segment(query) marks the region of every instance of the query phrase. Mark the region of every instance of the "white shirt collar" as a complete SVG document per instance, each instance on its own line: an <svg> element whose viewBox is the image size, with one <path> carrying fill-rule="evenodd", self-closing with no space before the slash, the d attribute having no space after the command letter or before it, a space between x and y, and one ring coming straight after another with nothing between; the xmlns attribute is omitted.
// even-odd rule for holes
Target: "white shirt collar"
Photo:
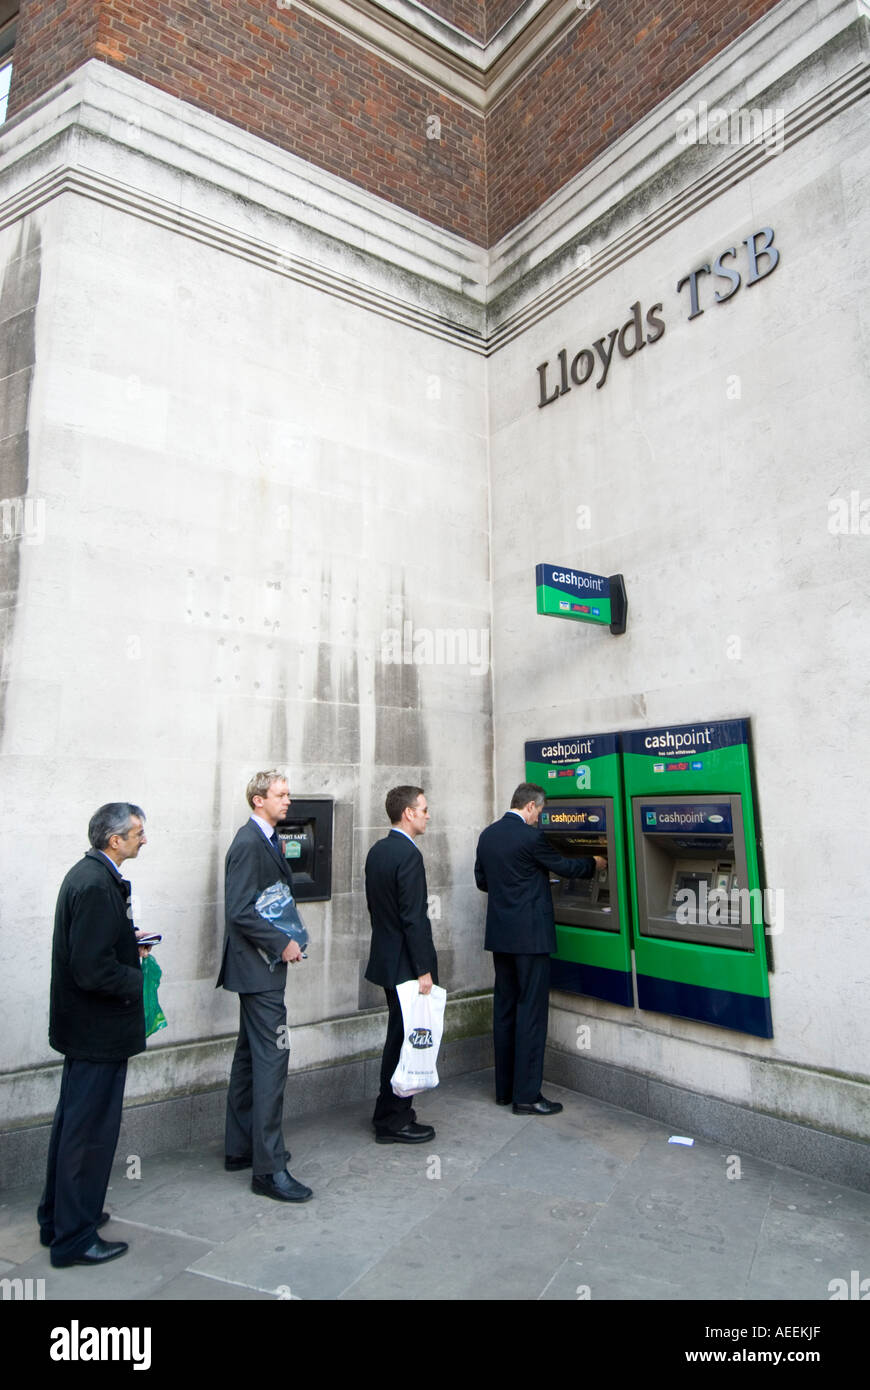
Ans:
<svg viewBox="0 0 870 1390"><path fill-rule="evenodd" d="M273 833L276 833L276 828L272 826L266 821L255 813L252 813L250 818L263 833L267 840L271 841Z"/></svg>

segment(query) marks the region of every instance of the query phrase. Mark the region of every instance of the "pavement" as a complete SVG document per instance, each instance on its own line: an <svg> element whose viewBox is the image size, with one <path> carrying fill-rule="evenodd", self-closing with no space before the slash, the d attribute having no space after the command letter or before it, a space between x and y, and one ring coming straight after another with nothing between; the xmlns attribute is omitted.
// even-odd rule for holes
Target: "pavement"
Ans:
<svg viewBox="0 0 870 1390"><path fill-rule="evenodd" d="M672 1145L668 1128L655 1121L551 1085L544 1092L565 1105L558 1117L517 1117L495 1104L491 1070L452 1077L417 1103L418 1120L435 1125L436 1140L417 1146L376 1145L370 1128L370 1099L296 1120L284 1108L290 1172L315 1191L305 1205L284 1205L251 1193L249 1172L224 1172L222 1144L142 1158L118 1155L106 1203L113 1216L102 1237L130 1242L128 1254L100 1268L53 1269L38 1239L36 1186L0 1193L0 1278L43 1280L44 1300L544 1300L831 1300L830 1281L870 1275L870 1196L704 1141Z"/></svg>

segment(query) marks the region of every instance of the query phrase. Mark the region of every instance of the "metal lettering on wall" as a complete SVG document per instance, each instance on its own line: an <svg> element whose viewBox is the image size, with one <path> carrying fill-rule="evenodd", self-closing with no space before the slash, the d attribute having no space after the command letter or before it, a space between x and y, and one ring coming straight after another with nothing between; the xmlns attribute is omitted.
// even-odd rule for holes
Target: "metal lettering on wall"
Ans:
<svg viewBox="0 0 870 1390"><path fill-rule="evenodd" d="M628 320L569 357L569 349L563 348L558 352L552 372L549 360L538 366L539 408L549 405L568 393L575 386L581 388L597 374L596 389L601 389L606 383L614 358L614 349L621 358L629 358L644 348L661 340L666 330L662 301L654 304L644 313L641 300L630 306ZM723 249L712 262L695 267L676 284L677 295L687 289L684 301L689 322L700 316L711 303L721 304L733 298L744 284L752 286L770 274L780 262L780 251L774 245L774 230L764 226L739 243L746 250L739 255L736 245ZM724 287L713 290L702 281L702 277L712 275L725 283Z"/></svg>

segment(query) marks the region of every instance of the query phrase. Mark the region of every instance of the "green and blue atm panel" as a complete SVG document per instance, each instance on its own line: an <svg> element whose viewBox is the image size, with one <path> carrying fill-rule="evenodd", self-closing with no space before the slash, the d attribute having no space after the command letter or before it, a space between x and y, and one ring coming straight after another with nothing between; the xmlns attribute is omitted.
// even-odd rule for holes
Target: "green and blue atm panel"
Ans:
<svg viewBox="0 0 870 1390"><path fill-rule="evenodd" d="M558 947L551 963L551 987L633 1007L629 900L620 759L617 734L562 737L525 744L526 780L543 786L548 798L538 825L561 855L572 858L599 855L607 859L607 869L586 880L551 877Z"/></svg>
<svg viewBox="0 0 870 1390"><path fill-rule="evenodd" d="M750 756L748 720L740 719L631 731L620 735L628 830L629 877L635 934L635 963L639 1008L698 1020L762 1037L773 1037Z"/></svg>

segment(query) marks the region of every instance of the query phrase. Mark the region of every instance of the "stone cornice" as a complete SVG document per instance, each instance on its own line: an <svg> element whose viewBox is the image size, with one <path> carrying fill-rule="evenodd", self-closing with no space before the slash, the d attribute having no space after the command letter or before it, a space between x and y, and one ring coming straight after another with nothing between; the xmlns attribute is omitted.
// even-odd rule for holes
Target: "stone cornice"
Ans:
<svg viewBox="0 0 870 1390"><path fill-rule="evenodd" d="M599 0L526 0L488 43L481 43L413 0L284 0L278 8L300 10L325 23L379 56L386 56L400 68L483 116L521 80L530 66L571 27L583 22Z"/></svg>

